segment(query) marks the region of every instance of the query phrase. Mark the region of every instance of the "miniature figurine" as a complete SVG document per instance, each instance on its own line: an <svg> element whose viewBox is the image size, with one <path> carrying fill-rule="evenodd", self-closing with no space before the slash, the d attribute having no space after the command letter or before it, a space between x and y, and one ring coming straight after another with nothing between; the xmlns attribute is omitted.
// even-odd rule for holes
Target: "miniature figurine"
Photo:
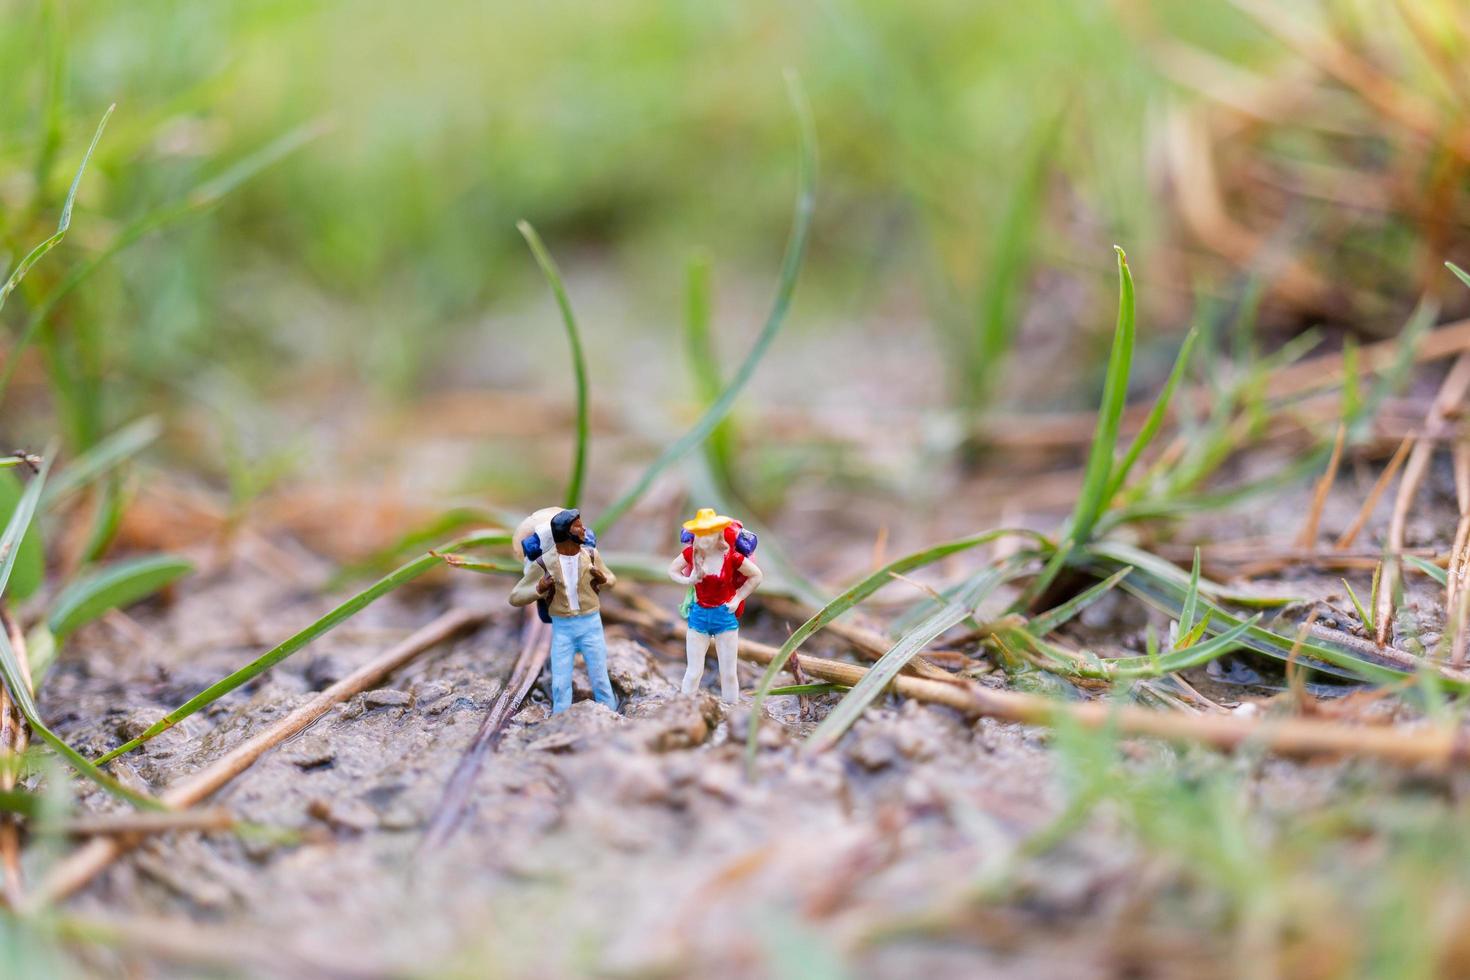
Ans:
<svg viewBox="0 0 1470 980"><path fill-rule="evenodd" d="M692 587L683 611L688 621L686 645L687 666L680 690L687 695L697 690L703 675L707 651L712 640L718 659L722 700L733 704L740 698L737 673L739 616L743 615L745 601L761 583L764 574L750 557L757 544L756 536L730 517L719 515L712 508L699 509L693 519L684 523L681 541L686 545L669 567L669 576L674 582Z"/></svg>
<svg viewBox="0 0 1470 980"><path fill-rule="evenodd" d="M510 604L521 608L536 601L542 620L551 623L552 715L566 711L571 702L574 654L582 653L595 700L616 711L618 704L607 673L607 652L600 613L599 592L616 584L616 576L607 568L596 547L596 536L583 525L578 509L543 508L526 519L516 533L516 547L525 559L525 574L509 595Z"/></svg>

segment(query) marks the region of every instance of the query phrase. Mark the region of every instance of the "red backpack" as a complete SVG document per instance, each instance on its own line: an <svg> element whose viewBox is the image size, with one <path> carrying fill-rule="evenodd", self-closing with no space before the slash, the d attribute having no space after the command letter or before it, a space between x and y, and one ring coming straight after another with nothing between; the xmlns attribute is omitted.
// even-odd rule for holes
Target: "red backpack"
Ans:
<svg viewBox="0 0 1470 980"><path fill-rule="evenodd" d="M754 551L757 545L757 536L752 532L745 531L739 521L733 521L722 531L728 547L724 556L724 566L721 571L722 576L735 555L749 557ZM693 558L693 533L684 530L681 534L681 542L685 544L682 555L687 566L692 568ZM681 607L681 615L687 620L691 604L696 600L695 589L691 585ZM733 589L738 591L749 578L737 568L730 570ZM743 617L746 601L742 601L735 613L737 618Z"/></svg>

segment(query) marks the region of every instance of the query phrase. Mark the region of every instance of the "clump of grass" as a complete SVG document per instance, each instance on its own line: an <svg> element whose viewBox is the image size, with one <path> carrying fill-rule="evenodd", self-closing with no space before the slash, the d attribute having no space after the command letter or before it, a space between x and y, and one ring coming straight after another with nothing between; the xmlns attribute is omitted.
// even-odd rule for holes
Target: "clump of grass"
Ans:
<svg viewBox="0 0 1470 980"><path fill-rule="evenodd" d="M0 676L12 701L35 733L71 766L109 792L141 807L157 808L161 805L151 797L126 788L108 776L51 730L42 719L6 630L0 628ZM10 516L0 540L0 601L4 600L6 588L13 570L21 541L25 536L35 515L50 464L48 453L39 473L33 478Z"/></svg>

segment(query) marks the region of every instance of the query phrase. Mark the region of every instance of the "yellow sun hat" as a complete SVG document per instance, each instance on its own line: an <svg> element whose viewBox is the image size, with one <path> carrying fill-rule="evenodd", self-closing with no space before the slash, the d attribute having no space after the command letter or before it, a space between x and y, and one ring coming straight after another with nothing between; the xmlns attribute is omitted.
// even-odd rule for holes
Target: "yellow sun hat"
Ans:
<svg viewBox="0 0 1470 980"><path fill-rule="evenodd" d="M733 519L719 514L712 508L699 508L693 520L683 522L683 529L698 535L720 532L733 523Z"/></svg>

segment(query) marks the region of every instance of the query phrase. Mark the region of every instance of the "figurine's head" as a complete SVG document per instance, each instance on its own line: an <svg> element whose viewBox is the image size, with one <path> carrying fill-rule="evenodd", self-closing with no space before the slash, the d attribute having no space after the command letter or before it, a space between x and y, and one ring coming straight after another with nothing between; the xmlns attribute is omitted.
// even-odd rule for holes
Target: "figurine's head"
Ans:
<svg viewBox="0 0 1470 980"><path fill-rule="evenodd" d="M705 552L718 550L727 545L730 531L734 524L733 519L719 514L712 508L700 508L692 520L684 522L683 529L693 535L693 544L695 548Z"/></svg>
<svg viewBox="0 0 1470 980"><path fill-rule="evenodd" d="M559 543L570 541L584 542L586 532L578 509L564 509L554 516L550 522L553 541Z"/></svg>

